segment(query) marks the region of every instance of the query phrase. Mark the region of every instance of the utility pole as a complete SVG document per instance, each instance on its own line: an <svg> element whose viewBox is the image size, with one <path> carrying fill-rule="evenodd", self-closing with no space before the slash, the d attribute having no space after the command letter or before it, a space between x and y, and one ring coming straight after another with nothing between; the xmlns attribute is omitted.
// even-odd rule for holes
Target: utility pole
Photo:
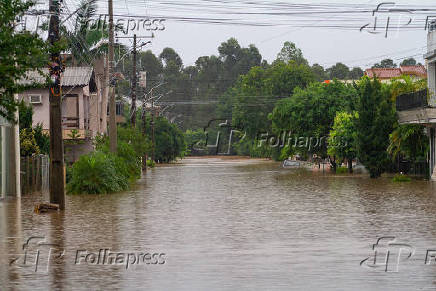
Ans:
<svg viewBox="0 0 436 291"><path fill-rule="evenodd" d="M155 113L154 108L153 91L151 89L151 103L152 101L151 108L151 113L152 113L151 117L151 121L152 137L152 161L155 161L155 130L154 117Z"/></svg>
<svg viewBox="0 0 436 291"><path fill-rule="evenodd" d="M109 65L109 83L110 81L109 88L109 145L111 153L116 153L117 149L117 138L116 115L115 87L114 68L114 34L113 11L113 0L108 0L109 24L109 61L108 59Z"/></svg>
<svg viewBox="0 0 436 291"><path fill-rule="evenodd" d="M136 89L137 83L136 70L137 52L136 48L137 44L137 41L136 34L134 34L133 45L133 71L132 75L131 94L131 98L132 102L131 107L131 123L133 127L136 127Z"/></svg>
<svg viewBox="0 0 436 291"><path fill-rule="evenodd" d="M141 115L142 121L142 134L145 140L146 132L146 108L145 101L146 99L144 95L144 101L142 107L142 117ZM147 153L146 153L143 158L143 163L142 167L145 173L147 170L147 160L148 158Z"/></svg>
<svg viewBox="0 0 436 291"><path fill-rule="evenodd" d="M50 191L50 203L58 204L61 210L65 209L64 161L63 147L62 128L61 105L62 101L61 78L61 74L63 70L63 66L60 55L60 52L55 51L51 53L51 59L49 71L52 81L49 88L49 95L50 135L50 173L49 177ZM60 2L61 0L50 0L49 3L50 18L48 38L52 47L54 47L59 40L59 24Z"/></svg>

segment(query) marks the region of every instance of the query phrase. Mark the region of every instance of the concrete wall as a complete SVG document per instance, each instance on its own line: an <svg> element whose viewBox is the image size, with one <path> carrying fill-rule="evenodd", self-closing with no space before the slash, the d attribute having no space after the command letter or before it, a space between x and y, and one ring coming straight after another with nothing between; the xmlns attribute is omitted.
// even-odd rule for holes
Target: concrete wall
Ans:
<svg viewBox="0 0 436 291"><path fill-rule="evenodd" d="M29 95L41 95L41 100L42 100L41 104L34 104L32 105L34 113L33 114L33 126L35 126L39 123L42 124L43 129L49 130L49 94L48 89L32 89L23 92L19 94L19 100L23 100L29 104Z"/></svg>
<svg viewBox="0 0 436 291"><path fill-rule="evenodd" d="M29 103L29 95L41 95L41 104L32 104L33 110L33 127L40 123L43 127L43 129L48 130L50 126L49 117L49 96L48 89L33 89L27 90L19 94L19 100L25 100L25 102ZM88 92L86 88L78 87L76 88L64 88L63 91L64 94L78 94L79 110L79 129L85 129L84 126L85 126L84 121L85 115L84 92ZM65 112L66 108L65 109L66 103L62 103L62 112Z"/></svg>

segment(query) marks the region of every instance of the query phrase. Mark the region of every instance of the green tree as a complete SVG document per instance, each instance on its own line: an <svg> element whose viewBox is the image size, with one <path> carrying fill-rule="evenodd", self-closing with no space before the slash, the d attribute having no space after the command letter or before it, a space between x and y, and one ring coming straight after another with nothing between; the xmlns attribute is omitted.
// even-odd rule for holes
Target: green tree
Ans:
<svg viewBox="0 0 436 291"><path fill-rule="evenodd" d="M356 98L356 91L352 86L344 84L340 82L334 82L329 84L315 83L310 84L306 89L297 88L291 97L279 101L276 105L270 117L272 121L273 131L277 134L284 131L287 132L291 131L296 137L311 137L320 139L327 137L334 123L335 116L338 111L351 111ZM310 151L310 153L315 153L326 158L327 150L325 143L321 142L316 148ZM300 148L300 153L305 154L309 152L309 148Z"/></svg>
<svg viewBox="0 0 436 291"><path fill-rule="evenodd" d="M336 63L335 65L327 69L327 73L328 73L330 79L334 79L345 80L349 78L350 72L349 67L342 63Z"/></svg>
<svg viewBox="0 0 436 291"><path fill-rule="evenodd" d="M187 148L187 154L191 154L196 148L204 148L205 146L206 135L204 131L200 129L196 129L198 130L187 130L184 134L185 141Z"/></svg>
<svg viewBox="0 0 436 291"><path fill-rule="evenodd" d="M26 104L23 99L18 105L19 113L19 126L20 130L26 128L32 128L33 116L33 110L32 106L27 104Z"/></svg>
<svg viewBox="0 0 436 291"><path fill-rule="evenodd" d="M297 87L305 88L309 84L314 81L314 77L309 67L305 65L298 65L292 61L287 64L279 61L267 69L259 67L254 67L244 76L240 80L233 91L233 102L232 123L236 128L240 128L247 132L249 138L255 138L258 134L266 132L271 132L271 124L268 115L273 109L276 102L291 95Z"/></svg>
<svg viewBox="0 0 436 291"><path fill-rule="evenodd" d="M359 96L357 104L357 110L359 117L356 123L357 133L357 146L358 158L368 170L371 178L377 178L385 171L389 162L389 157L387 151L389 144L389 134L392 132L396 119L394 108L391 99L389 87L383 85L376 79L372 80L365 76L360 82L358 88Z"/></svg>
<svg viewBox="0 0 436 291"><path fill-rule="evenodd" d="M346 159L348 163L348 170L350 174L353 171L352 164L353 159L355 159L357 154L356 151L356 144L357 132L355 126L356 121L358 118L357 112L350 113L344 112L337 112L332 129L331 129L328 140L328 154L342 159Z"/></svg>
<svg viewBox="0 0 436 291"><path fill-rule="evenodd" d="M323 66L322 66L318 64L314 64L311 68L312 68L312 71L315 77L318 82L322 82L328 79L328 75Z"/></svg>
<svg viewBox="0 0 436 291"><path fill-rule="evenodd" d="M407 58L409 59L404 59L400 64L400 66L413 66L417 65L417 61L413 58Z"/></svg>
<svg viewBox="0 0 436 291"><path fill-rule="evenodd" d="M359 67L354 67L350 72L349 77L353 80L358 80L364 75L364 71Z"/></svg>
<svg viewBox="0 0 436 291"><path fill-rule="evenodd" d="M183 157L186 151L186 147L183 133L178 129L176 125L168 122L168 120L162 117L158 117L155 121L155 140L156 144L155 151L155 160L163 162L170 162L174 160L178 157Z"/></svg>
<svg viewBox="0 0 436 291"><path fill-rule="evenodd" d="M25 31L18 31L18 25L15 21L27 11L36 3L32 1L14 0L4 0L0 6L0 79L0 116L4 117L10 121L15 119L14 114L16 110L17 104L14 99L14 94L20 92L25 89L17 84L17 81L25 77L26 72L33 69L38 69L46 66L48 59L48 46L38 35Z"/></svg>
<svg viewBox="0 0 436 291"><path fill-rule="evenodd" d="M49 135L43 131L42 125L40 124L38 124L33 128L35 140L40 150L40 153L43 154L48 155L50 150L50 142Z"/></svg>
<svg viewBox="0 0 436 291"><path fill-rule="evenodd" d="M419 160L425 160L429 147L428 138L424 131L424 127L422 125L410 124L405 125L398 125L394 130L389 136L389 144L388 151L391 156L395 159L401 156L413 162Z"/></svg>
<svg viewBox="0 0 436 291"><path fill-rule="evenodd" d="M293 61L297 64L300 65L308 65L308 61L304 58L302 51L298 48L296 47L295 43L287 41L286 41L283 46L283 47L277 56L277 60L286 63Z"/></svg>
<svg viewBox="0 0 436 291"><path fill-rule="evenodd" d="M381 63L377 63L372 67L375 68L396 68L397 66L392 59L385 59L380 62Z"/></svg>

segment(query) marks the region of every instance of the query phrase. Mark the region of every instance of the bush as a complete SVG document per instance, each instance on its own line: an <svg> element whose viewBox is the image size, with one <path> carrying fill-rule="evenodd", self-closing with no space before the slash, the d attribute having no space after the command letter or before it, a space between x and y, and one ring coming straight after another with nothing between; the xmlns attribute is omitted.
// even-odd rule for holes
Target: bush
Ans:
<svg viewBox="0 0 436 291"><path fill-rule="evenodd" d="M405 175L399 174L397 174L397 176L396 174L392 180L394 182L410 182L411 180L411 178Z"/></svg>
<svg viewBox="0 0 436 291"><path fill-rule="evenodd" d="M40 149L36 141L35 136L35 131L31 128L25 128L20 131L20 152L21 156L31 156L34 154L40 154Z"/></svg>
<svg viewBox="0 0 436 291"><path fill-rule="evenodd" d="M147 160L146 165L147 163L147 167L154 168L155 166L155 162L152 160Z"/></svg>
<svg viewBox="0 0 436 291"><path fill-rule="evenodd" d="M67 186L68 193L75 194L81 193L96 194L100 194L123 191L127 189L129 185L128 182L129 175L128 170L122 158L116 156L112 154L108 154L101 152L95 152L90 154L81 156L77 162L72 167L70 180Z"/></svg>
<svg viewBox="0 0 436 291"><path fill-rule="evenodd" d="M336 172L336 174L344 174L348 173L348 168L346 167L337 167Z"/></svg>

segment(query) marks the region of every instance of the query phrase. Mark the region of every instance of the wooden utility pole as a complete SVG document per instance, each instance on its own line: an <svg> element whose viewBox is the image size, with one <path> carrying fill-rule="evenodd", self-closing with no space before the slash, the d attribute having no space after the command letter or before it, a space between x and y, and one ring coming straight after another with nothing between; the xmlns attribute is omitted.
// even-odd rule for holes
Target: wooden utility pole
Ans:
<svg viewBox="0 0 436 291"><path fill-rule="evenodd" d="M154 108L154 102L152 92L151 90L151 103L152 101L151 108L151 121L152 139L152 161L155 161L155 130L154 117L155 113Z"/></svg>
<svg viewBox="0 0 436 291"><path fill-rule="evenodd" d="M63 70L63 65L61 59L60 52L51 52L51 59L49 71L52 81L49 88L49 95L50 135L50 175L49 179L50 187L50 203L58 204L61 210L65 209L64 161L62 130L62 124L61 107L62 101L61 78L61 74ZM50 18L48 38L52 47L59 41L59 26L60 0L50 0L49 3Z"/></svg>
<svg viewBox="0 0 436 291"><path fill-rule="evenodd" d="M113 11L113 0L108 0L109 26L109 79L110 84L109 91L109 146L111 152L116 153L117 149L117 138L116 111L115 88L114 67L114 34Z"/></svg>
<svg viewBox="0 0 436 291"><path fill-rule="evenodd" d="M137 47L137 41L136 34L134 34L133 45L133 58L132 62L133 62L131 90L131 102L132 100L131 109L131 123L133 127L136 127L136 94L137 78L136 74L137 74L136 70L137 54L136 45Z"/></svg>

